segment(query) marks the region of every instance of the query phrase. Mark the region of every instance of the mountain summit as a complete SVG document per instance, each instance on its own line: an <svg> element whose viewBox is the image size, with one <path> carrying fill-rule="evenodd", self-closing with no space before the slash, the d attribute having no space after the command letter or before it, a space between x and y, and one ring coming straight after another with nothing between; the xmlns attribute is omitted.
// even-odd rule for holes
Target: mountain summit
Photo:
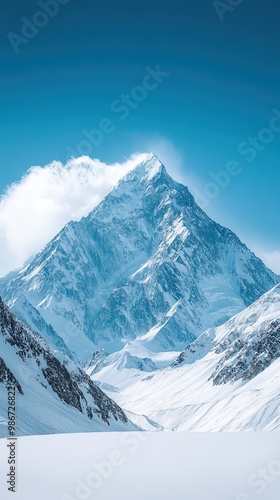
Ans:
<svg viewBox="0 0 280 500"><path fill-rule="evenodd" d="M92 212L78 222L71 222L35 257L33 261L7 284L2 292L3 298L26 324L32 325L35 309L44 323L44 329L51 327L58 337L53 336L53 343L61 337L68 348L74 351L83 363L96 351L101 348L111 354L130 342L133 353L133 341L141 342L143 358L153 358L152 353L163 351L180 351L207 328L219 325L252 303L280 281L238 238L234 233L211 220L196 203L188 188L173 180L155 154L150 154L144 161L126 175ZM21 309L24 302L25 312ZM33 315L27 313L29 308Z"/></svg>

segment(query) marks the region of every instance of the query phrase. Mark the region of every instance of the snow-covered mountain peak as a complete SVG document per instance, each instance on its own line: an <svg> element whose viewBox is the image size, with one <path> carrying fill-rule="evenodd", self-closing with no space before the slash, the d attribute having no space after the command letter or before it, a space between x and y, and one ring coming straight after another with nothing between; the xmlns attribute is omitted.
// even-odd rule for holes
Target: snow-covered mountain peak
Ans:
<svg viewBox="0 0 280 500"><path fill-rule="evenodd" d="M22 272L3 285L3 298L30 327L43 322L34 312L34 307L43 319L45 332L51 326L58 335L50 334L55 346L60 345L59 336L84 363L100 348L105 348L109 354L123 348L126 343L140 337L152 351L165 350L180 351L207 328L221 324L253 302L280 280L243 245L235 234L211 220L196 203L188 188L172 179L159 159L152 152L138 165L119 181L116 186L89 215L78 222L71 222L48 244ZM17 301L22 293L26 299L24 312ZM32 323L28 321L27 311L32 312Z"/></svg>
<svg viewBox="0 0 280 500"><path fill-rule="evenodd" d="M155 176L160 173L165 173L166 175L166 170L163 164L157 156L152 152L148 154L147 154L146 158L140 163L133 168L124 178L126 179L131 173L132 177L134 175L132 174L141 176L142 174L148 180L150 180Z"/></svg>
<svg viewBox="0 0 280 500"><path fill-rule="evenodd" d="M169 177L163 164L154 153L149 153L146 157L142 162L137 165L124 176L118 183L115 189L118 189L120 185L125 184L127 185L131 183L140 183L143 185L145 185L156 178L160 176L167 176Z"/></svg>

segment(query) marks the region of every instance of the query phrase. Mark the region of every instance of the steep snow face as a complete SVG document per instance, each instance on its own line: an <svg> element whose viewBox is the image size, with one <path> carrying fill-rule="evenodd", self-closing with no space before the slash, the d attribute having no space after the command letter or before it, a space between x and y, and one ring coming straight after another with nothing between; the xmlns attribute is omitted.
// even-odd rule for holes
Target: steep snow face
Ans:
<svg viewBox="0 0 280 500"><path fill-rule="evenodd" d="M188 189L171 178L157 157L151 154L146 160L126 175L91 213L80 221L68 224L35 258L30 264L4 286L2 294L6 302L22 316L18 300L22 294L27 302L38 311L44 320L63 340L69 349L75 352L82 362L86 362L100 348L104 348L110 354L121 349L129 342L140 342L151 358L163 351L180 351L207 328L221 324L257 299L280 280L230 231L215 223L198 207ZM24 314L25 320L28 324L28 315Z"/></svg>
<svg viewBox="0 0 280 500"><path fill-rule="evenodd" d="M154 428L162 427L170 430L207 431L280 430L280 285L278 285L241 313L220 327L209 329L185 349L170 367L145 374L136 367L120 370L117 361L110 356L104 366L90 376L109 394L114 394L115 399L128 411L142 416L142 425L149 429L143 418L154 423ZM111 357L113 363L107 364ZM130 414L136 422L137 417Z"/></svg>
<svg viewBox="0 0 280 500"><path fill-rule="evenodd" d="M92 381L74 362L60 354L60 359L54 355L41 336L27 329L23 325L9 310L0 299L0 416L0 436L7 436L7 391L5 386L9 383L15 385L18 393L17 397L16 416L17 435L65 432L119 430L135 429L119 406L103 393Z"/></svg>
<svg viewBox="0 0 280 500"><path fill-rule="evenodd" d="M46 340L49 347L55 351L61 352L65 354L72 360L79 363L78 359L75 353L71 351L67 346L63 340L54 330L51 325L47 324L37 309L30 304L22 294L16 301L13 306L13 311L22 322L24 324L28 327L35 331L40 332L40 335Z"/></svg>

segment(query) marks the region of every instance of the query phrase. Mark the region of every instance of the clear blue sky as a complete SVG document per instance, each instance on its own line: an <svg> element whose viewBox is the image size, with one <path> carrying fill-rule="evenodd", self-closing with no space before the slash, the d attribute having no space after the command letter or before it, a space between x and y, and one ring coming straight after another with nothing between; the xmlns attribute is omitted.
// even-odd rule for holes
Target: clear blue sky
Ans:
<svg viewBox="0 0 280 500"><path fill-rule="evenodd" d="M127 0L94 2L89 0L65 0L54 17L47 18L47 22L28 43L19 43L16 55L7 34L11 32L22 36L23 16L30 20L34 17L44 23L44 18L35 16L42 9L36 0L12 0L3 7L0 21L2 67L0 85L1 125L1 172L0 193L13 181L18 180L31 165L43 165L55 159L64 162L69 155L67 145L75 151L84 138L82 131L98 128L101 119L109 118L114 125L114 131L106 135L100 145L92 147L91 155L108 162L121 160L136 150L146 150L151 138L159 137L171 142L182 157L186 179L191 177L201 191L211 180L209 173L225 169L229 160L237 160L243 171L212 199L206 211L218 220L234 229L246 242L263 245L270 249L280 249L279 195L280 175L280 131L271 139L267 130L262 137L270 143L258 143L254 160L248 163L249 155L239 155L238 145L269 125L275 107L280 110L280 5L278 0L245 0L224 14L224 22L220 20L211 0L171 1L144 0L137 4ZM141 83L147 72L146 67L155 68L158 63L164 72L170 73L156 89L148 91L146 98L130 111L129 116L123 120L111 108L112 103Z"/></svg>

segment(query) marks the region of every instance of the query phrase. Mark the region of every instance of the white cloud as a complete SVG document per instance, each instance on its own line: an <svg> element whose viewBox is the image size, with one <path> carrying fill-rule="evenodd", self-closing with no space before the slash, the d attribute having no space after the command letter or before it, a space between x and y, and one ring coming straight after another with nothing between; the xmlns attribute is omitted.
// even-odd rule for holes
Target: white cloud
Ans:
<svg viewBox="0 0 280 500"><path fill-rule="evenodd" d="M123 163L109 165L85 156L71 160L65 165L56 161L43 167L37 166L31 168L20 181L11 185L1 199L0 204L0 243L1 247L0 276L6 275L9 271L22 266L25 261L42 249L45 244L52 239L63 226L71 220L78 220L89 213L112 188L120 178L145 158L146 153L139 153L132 156Z"/></svg>

